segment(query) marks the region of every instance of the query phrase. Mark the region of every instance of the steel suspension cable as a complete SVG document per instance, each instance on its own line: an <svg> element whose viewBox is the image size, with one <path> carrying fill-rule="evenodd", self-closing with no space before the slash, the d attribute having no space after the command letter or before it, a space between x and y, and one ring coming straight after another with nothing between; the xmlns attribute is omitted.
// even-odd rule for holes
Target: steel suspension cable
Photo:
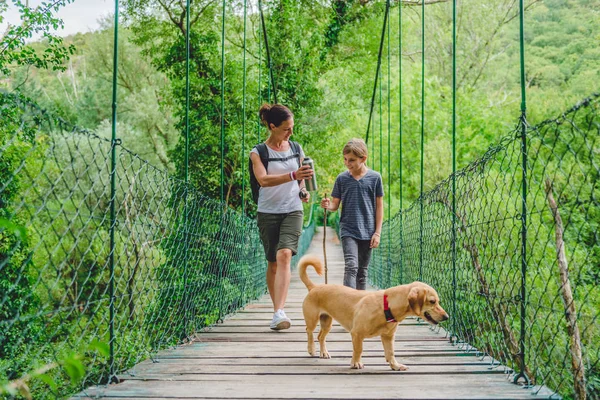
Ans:
<svg viewBox="0 0 600 400"><path fill-rule="evenodd" d="M457 236L456 227L456 0L453 0L452 11L452 98L452 240L451 244L452 248L452 285L453 289L452 300L453 315L456 316L456 255L456 240ZM452 336L457 333L456 323L457 318L453 318L452 328Z"/></svg>
<svg viewBox="0 0 600 400"><path fill-rule="evenodd" d="M188 279L188 245L189 241L188 222L188 203L189 181L189 119L190 97L190 81L189 77L190 73L190 0L186 0L186 33L185 37L186 45L186 71L185 94L185 180L184 203L184 241L185 245L184 266L184 277L183 281L184 295L184 304L183 327L182 338L187 337L188 327L188 314L189 300L187 295Z"/></svg>
<svg viewBox="0 0 600 400"><path fill-rule="evenodd" d="M399 49L398 53L399 71L399 206L400 214L399 212L400 224L400 264L399 268L400 272L400 278L399 276L400 283L403 283L403 253L402 249L403 243L403 187L402 158L403 154L402 139L402 127L403 129L402 108L402 5L400 1L398 8L399 10L399 43L398 47Z"/></svg>
<svg viewBox="0 0 600 400"><path fill-rule="evenodd" d="M519 0L519 29L520 51L520 75L521 97L521 114L520 118L521 130L521 147L522 169L522 193L521 232L521 286L520 313L521 313L519 346L520 348L520 371L513 381L517 382L520 378L524 379L526 384L530 385L530 380L525 371L526 350L525 347L526 323L526 300L527 254L527 148L527 127L528 125L526 115L526 97L524 33L524 4L523 0Z"/></svg>
<svg viewBox="0 0 600 400"><path fill-rule="evenodd" d="M388 137L387 146L387 180L388 186L387 190L388 196L387 208L388 212L387 214L388 224L392 223L391 222L391 148L391 75L391 50L390 43L391 23L387 23L387 73L388 71L387 80L388 84L387 97L387 115L388 119L387 124L387 133ZM391 229L388 228L387 237L388 242L387 249L387 269L389 272L390 277L391 275L390 251L391 237Z"/></svg>
<svg viewBox="0 0 600 400"><path fill-rule="evenodd" d="M419 247L420 256L419 261L419 280L422 281L423 255L423 202L424 180L424 126L425 122L424 118L425 100L424 85L425 87L425 10L425 1L422 0L422 36L421 40L422 62L421 87L421 138L420 161L420 224Z"/></svg>
<svg viewBox="0 0 600 400"><path fill-rule="evenodd" d="M384 174L382 169L383 165L382 160L382 148L383 142L382 144L383 121L383 111L382 107L383 89L382 90L383 84L383 75L380 71L379 78L379 173Z"/></svg>
<svg viewBox="0 0 600 400"><path fill-rule="evenodd" d="M115 341L114 329L115 309L115 278L114 274L115 248L116 203L116 146L120 143L120 139L117 139L117 127L116 123L117 115L117 87L118 65L118 41L119 19L119 0L115 0L114 33L113 56L112 98L112 116L111 139L111 161L110 184L111 188L110 207L110 224L109 283L109 381L114 382L116 378L114 349Z"/></svg>
<svg viewBox="0 0 600 400"><path fill-rule="evenodd" d="M245 183L246 179L245 160L245 141L246 119L246 82L247 78L246 63L246 40L247 18L247 0L244 0L243 13L243 77L242 100L242 170L242 215L245 215Z"/></svg>
<svg viewBox="0 0 600 400"><path fill-rule="evenodd" d="M262 73L262 46L261 44L260 33L257 38L258 40L258 54L259 52L258 61L258 91L257 95L258 101L258 106L260 107L262 103L261 83ZM257 144L261 142L261 122L260 115L257 114Z"/></svg>
<svg viewBox="0 0 600 400"><path fill-rule="evenodd" d="M380 70L379 79L379 172L383 178L383 161L382 157L383 151L383 147L382 149L383 143L382 137L383 129L383 111L382 107L383 97L383 74ZM383 263L383 256L382 251L378 251L381 266Z"/></svg>
<svg viewBox="0 0 600 400"><path fill-rule="evenodd" d="M221 114L221 128L220 151L220 195L221 203L224 203L224 144L225 122L225 90L224 86L225 74L225 34L226 0L222 0L222 20L221 43Z"/></svg>
<svg viewBox="0 0 600 400"><path fill-rule="evenodd" d="M369 135L374 108L380 69L384 41L389 12L390 2L391 1L387 0L383 24L380 44L375 78L373 91L370 108L369 118L367 126L367 131L365 141L368 144Z"/></svg>
<svg viewBox="0 0 600 400"><path fill-rule="evenodd" d="M270 55L270 51L268 43L268 39L266 27L262 5L262 1L260 0L258 2L261 21L264 38L265 47L270 78L270 84L272 87L274 103L277 103L277 91L274 79L272 68L272 60ZM269 94L269 102L270 100L270 92Z"/></svg>

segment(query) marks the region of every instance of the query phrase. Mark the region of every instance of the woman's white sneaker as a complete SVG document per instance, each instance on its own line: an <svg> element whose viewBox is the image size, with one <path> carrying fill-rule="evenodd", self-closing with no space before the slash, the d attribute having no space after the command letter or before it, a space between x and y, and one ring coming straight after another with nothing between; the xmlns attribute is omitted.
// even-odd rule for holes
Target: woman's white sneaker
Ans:
<svg viewBox="0 0 600 400"><path fill-rule="evenodd" d="M291 321L286 315L285 313L281 308L274 313L272 321L270 325L270 329L275 330L280 330L289 329L291 325Z"/></svg>

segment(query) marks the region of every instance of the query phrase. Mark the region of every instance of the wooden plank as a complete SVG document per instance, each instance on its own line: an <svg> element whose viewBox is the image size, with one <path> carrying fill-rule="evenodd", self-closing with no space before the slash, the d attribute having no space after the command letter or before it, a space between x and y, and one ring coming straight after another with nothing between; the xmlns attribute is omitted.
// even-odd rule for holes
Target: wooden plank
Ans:
<svg viewBox="0 0 600 400"><path fill-rule="evenodd" d="M241 363L224 365L218 364L207 364L203 365L191 364L181 364L177 363L166 365L159 363L142 366L138 365L127 373L120 375L125 379L131 378L140 379L148 379L152 376L165 375L165 380L194 380L194 375L262 375L266 374L271 375L337 375L358 374L417 374L421 375L464 374L503 374L507 371L504 367L488 368L479 364L475 365L416 365L403 363L410 368L406 371L394 371L386 363L376 362L365 362L365 368L360 371L350 368L349 358L345 363L325 361L317 358L318 362L308 364L296 363L285 365L271 365L267 364L249 365ZM379 360L384 361L383 357Z"/></svg>
<svg viewBox="0 0 600 400"><path fill-rule="evenodd" d="M216 333L223 334L227 333L240 334L240 333L249 335L264 334L280 336L282 334L288 335L291 333L297 333L306 336L306 326L293 323L290 329L279 332L274 332L270 330L267 324L253 325L220 325L209 328L198 333L198 337L206 333ZM407 329L403 326L397 330L396 336L399 337L403 336L428 335L435 337L440 338L436 333L431 331L426 327L417 326L411 329ZM339 325L333 326L328 335L344 334L349 336L351 334ZM317 333L321 330L318 328L313 332Z"/></svg>
<svg viewBox="0 0 600 400"><path fill-rule="evenodd" d="M307 342L307 337L305 332L299 333L279 331L273 334L269 333L265 334L239 333L229 332L222 333L216 332L209 332L196 335L195 341L201 342L222 341L226 341L233 342L237 341L244 342ZM395 342L421 342L428 341L449 342L445 337L424 337L413 334L406 335L396 335ZM327 336L327 342L351 342L351 335L343 331L343 333L333 333ZM363 342L375 342L380 343L380 338L367 338Z"/></svg>
<svg viewBox="0 0 600 400"><path fill-rule="evenodd" d="M289 356L269 357L247 357L245 354L244 357L200 357L192 359L188 358L160 358L156 362L149 360L144 361L135 367L159 364L164 365L192 365L196 366L209 365L268 365L275 366L280 365L284 366L297 365L318 365L322 360L317 357L311 357L306 355L298 357ZM408 356L396 357L407 365L471 365L486 366L487 364L481 362L479 358L474 356L459 356L451 354L437 354L432 356L412 355ZM329 365L340 365L347 366L347 360L351 359L351 354L344 354L346 355L337 356L327 361ZM370 364L378 364L387 365L383 360L383 353L376 355L363 356L366 359L371 359ZM335 360L344 360L339 362Z"/></svg>
<svg viewBox="0 0 600 400"><path fill-rule="evenodd" d="M397 360L409 367L408 371L392 371L385 360L383 349L379 338L366 339L363 346L363 360L366 369L354 370L349 368L352 351L351 336L336 322L327 338L331 360L308 356L302 305L307 290L297 277L297 271L293 271L286 311L293 324L290 330L279 332L271 331L268 326L272 316L272 303L267 295L235 314L226 317L224 322L196 334L193 342L154 354L151 360L144 361L120 375L123 383L90 388L75 397L82 399L205 399L389 399L393 398L430 399L532 399L547 398L551 393L547 390L537 395L530 389L524 389L508 381L507 369L489 357L481 358L470 345L451 345L444 332L414 318L408 318L401 323L396 335L395 352ZM328 244L329 281L335 284L342 281L344 264L340 246L331 240ZM319 254L322 250L322 233L318 232L308 252ZM309 271L314 283L324 279ZM327 237L335 238L332 231Z"/></svg>
<svg viewBox="0 0 600 400"><path fill-rule="evenodd" d="M197 380L165 381L160 379L144 381L138 380L129 380L117 385L112 385L107 388L89 388L84 395L91 396L116 396L124 398L176 398L199 399L203 398L234 399L270 399L277 398L300 399L446 399L532 399L531 391L509 383L504 375L494 374L424 375L396 374L367 374L358 372L354 374L338 375L328 375L324 380L314 375L291 375L287 376L255 375L246 377L237 375L200 375Z"/></svg>

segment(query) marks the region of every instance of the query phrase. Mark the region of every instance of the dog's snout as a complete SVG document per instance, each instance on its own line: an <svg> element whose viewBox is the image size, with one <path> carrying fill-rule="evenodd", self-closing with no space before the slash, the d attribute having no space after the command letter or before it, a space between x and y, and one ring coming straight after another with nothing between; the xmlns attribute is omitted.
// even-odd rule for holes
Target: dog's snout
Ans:
<svg viewBox="0 0 600 400"><path fill-rule="evenodd" d="M449 315L446 313L445 312L442 316L442 321L445 321L449 319Z"/></svg>

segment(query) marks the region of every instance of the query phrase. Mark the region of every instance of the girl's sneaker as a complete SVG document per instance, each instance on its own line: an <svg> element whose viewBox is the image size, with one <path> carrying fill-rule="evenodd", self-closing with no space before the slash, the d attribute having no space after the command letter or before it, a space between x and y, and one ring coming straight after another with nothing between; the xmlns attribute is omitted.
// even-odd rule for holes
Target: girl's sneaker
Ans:
<svg viewBox="0 0 600 400"><path fill-rule="evenodd" d="M289 329L291 325L291 320L287 317L285 313L282 309L279 309L274 313L272 321L270 325L270 329L274 330L278 330Z"/></svg>

